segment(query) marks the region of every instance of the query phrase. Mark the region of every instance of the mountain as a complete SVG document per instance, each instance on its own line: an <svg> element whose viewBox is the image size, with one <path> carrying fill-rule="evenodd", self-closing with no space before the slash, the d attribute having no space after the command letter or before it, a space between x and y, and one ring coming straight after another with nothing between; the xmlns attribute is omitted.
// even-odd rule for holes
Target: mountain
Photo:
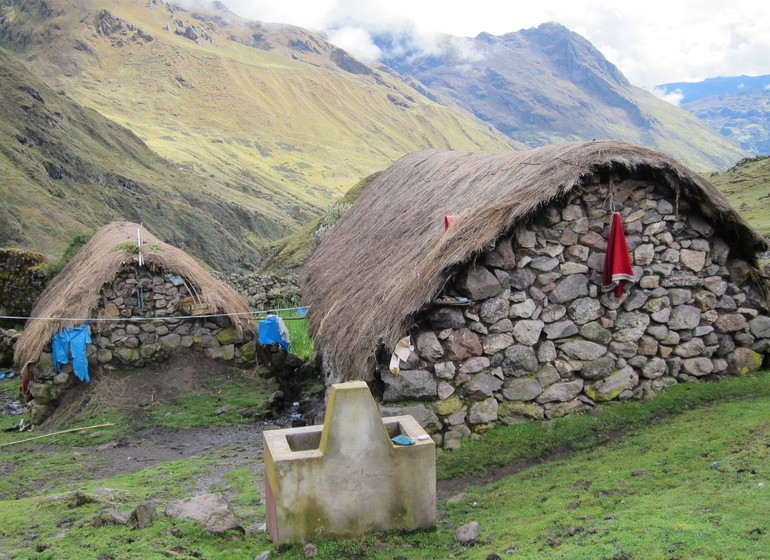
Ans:
<svg viewBox="0 0 770 560"><path fill-rule="evenodd" d="M770 90L770 75L752 76L741 75L736 77L719 77L711 78L698 82L676 82L659 85L655 87L666 94L677 94L681 96L680 103L688 104L705 98L726 95L738 95L750 92L760 92Z"/></svg>
<svg viewBox="0 0 770 560"><path fill-rule="evenodd" d="M746 220L761 233L770 238L770 190L767 186L770 182L770 156L757 156L739 161L736 165L725 171L711 174L708 178L728 199L733 206L738 209Z"/></svg>
<svg viewBox="0 0 770 560"><path fill-rule="evenodd" d="M753 76L744 76L711 78L698 82L680 82L664 84L655 87L666 94L679 96L681 107L695 115L748 153L756 155L770 155L770 75Z"/></svg>
<svg viewBox="0 0 770 560"><path fill-rule="evenodd" d="M0 4L0 43L52 90L63 94L58 96L99 112L101 115L130 130L152 150L188 174L179 173L178 192L199 189L210 202L197 201L194 204L236 209L243 217L235 221L249 226L238 236L250 244L287 235L320 214L336 198L360 179L409 152L429 147L491 152L511 149L512 142L488 125L455 106L436 103L390 75L370 68L318 36L295 26L265 25L237 17L218 4L214 12L190 11L158 0L7 0ZM91 224L117 212L107 212L103 191L94 189L88 204L96 217L88 221L81 213L60 219L74 228L78 223ZM42 241L41 234L34 241L49 247L65 243L57 234ZM23 234L0 238L0 245ZM215 223L230 216L211 216ZM140 176L124 175L137 182Z"/></svg>
<svg viewBox="0 0 770 560"><path fill-rule="evenodd" d="M316 218L350 187L408 152L428 148L495 152L563 140L620 138L668 153L696 169L725 168L745 154L686 112L634 87L583 38L554 23L498 37L482 34L474 39L448 38L435 54L384 48L403 37L379 36L387 63L369 67L314 33L293 26L266 24L237 17L216 1L210 10L187 9L158 0L6 0L0 3L0 44L13 58L7 65L24 78L9 76L0 86L0 147L4 168L0 244L42 249L53 255L64 247L71 231L122 218L143 223L165 240L183 246L219 269L257 267L268 243L296 231ZM42 101L17 87L26 82Z"/></svg>
<svg viewBox="0 0 770 560"><path fill-rule="evenodd" d="M770 155L770 90L753 90L740 93L730 94L726 93L702 98L682 105L682 107L710 125L721 134L751 154L760 155Z"/></svg>
<svg viewBox="0 0 770 560"><path fill-rule="evenodd" d="M241 207L211 196L204 182L191 173L178 169L153 152L131 131L105 118L94 110L83 108L61 93L54 92L29 72L4 50L0 49L0 246L34 248L56 257L75 231L98 227L115 219L142 222L157 235L202 258L209 264L222 270L248 266L256 247L254 232L260 227L255 218Z"/></svg>
<svg viewBox="0 0 770 560"><path fill-rule="evenodd" d="M374 41L384 54L382 62L403 74L412 76L427 88L453 100L479 118L493 125L513 140L532 147L565 140L620 139L659 150L675 157L696 170L724 169L744 155L739 149L687 112L661 100L650 93L634 86L584 38L558 24L550 23L497 37L483 32L474 38L446 37L427 53L407 33L374 35Z"/></svg>

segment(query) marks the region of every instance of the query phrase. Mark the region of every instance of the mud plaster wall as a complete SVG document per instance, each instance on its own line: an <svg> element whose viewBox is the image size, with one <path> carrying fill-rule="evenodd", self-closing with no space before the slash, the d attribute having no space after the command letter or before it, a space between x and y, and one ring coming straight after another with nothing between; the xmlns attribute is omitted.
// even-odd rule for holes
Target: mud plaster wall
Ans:
<svg viewBox="0 0 770 560"><path fill-rule="evenodd" d="M619 299L599 289L611 214L606 208L607 188L593 183L560 204L546 208L531 224L522 225L453 278L441 297L465 297L470 300L466 306L432 305L418 320L409 340L415 348L397 375L390 372L387 363L379 364L385 403L425 400L429 403L408 408L445 448L456 448L461 439L485 431L496 423L514 424L584 412L605 401L648 398L672 385L744 374L767 364L770 351L770 316L745 261L732 258L729 247L684 199L678 203L668 188L638 181L624 181L614 191L614 209L620 211L637 281ZM398 407L387 414L406 411ZM765 266L765 283L770 272Z"/></svg>

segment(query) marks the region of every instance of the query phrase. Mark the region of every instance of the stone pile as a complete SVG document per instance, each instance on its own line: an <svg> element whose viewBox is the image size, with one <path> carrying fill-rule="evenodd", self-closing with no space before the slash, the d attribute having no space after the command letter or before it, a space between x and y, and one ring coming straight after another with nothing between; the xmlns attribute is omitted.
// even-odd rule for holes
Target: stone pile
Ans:
<svg viewBox="0 0 770 560"><path fill-rule="evenodd" d="M767 304L757 286L770 278L770 266L762 268L763 279L743 260L735 258L726 242L685 201L663 187L631 181L618 184L613 202L605 202L606 190L595 184L561 204L545 208L531 224L520 227L457 276L426 313L418 318L410 339L414 349L395 375L382 363L385 402L431 400L421 413L425 423L439 427L434 438L446 448L456 448L462 438L487 430L497 422L514 424L586 411L605 401L648 398L672 385L743 374L759 368L770 353L770 319ZM637 281L619 298L600 289L611 214L605 207L610 203L621 215Z"/></svg>
<svg viewBox="0 0 770 560"><path fill-rule="evenodd" d="M291 306L300 301L301 293L297 275L282 276L275 274L252 274L246 275L235 273L226 274L214 272L213 276L219 280L228 284L241 294L251 307L257 310L267 310Z"/></svg>

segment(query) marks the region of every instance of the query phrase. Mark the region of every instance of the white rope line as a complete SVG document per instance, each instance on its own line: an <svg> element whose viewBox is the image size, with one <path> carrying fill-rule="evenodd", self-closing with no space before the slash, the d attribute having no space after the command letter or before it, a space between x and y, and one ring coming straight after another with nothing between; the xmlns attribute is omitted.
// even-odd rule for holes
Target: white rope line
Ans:
<svg viewBox="0 0 770 560"><path fill-rule="evenodd" d="M23 320L60 321L85 322L89 321L94 322L115 322L126 321L130 322L145 321L157 321L187 319L222 317L249 315L254 315L269 314L281 311L287 311L303 309L308 309L309 305L308 306L295 307L254 311L250 312L230 313L178 316L156 317L140 317L118 318L98 318L94 317L86 318L52 317L33 317L11 316L0 316L0 319Z"/></svg>

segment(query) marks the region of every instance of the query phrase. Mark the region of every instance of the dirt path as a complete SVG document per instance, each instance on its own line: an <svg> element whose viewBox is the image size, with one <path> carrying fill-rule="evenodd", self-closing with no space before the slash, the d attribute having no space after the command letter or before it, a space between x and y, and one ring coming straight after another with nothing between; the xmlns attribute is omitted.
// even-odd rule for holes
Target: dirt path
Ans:
<svg viewBox="0 0 770 560"><path fill-rule="evenodd" d="M69 452L82 466L72 478L72 482L101 480L136 471L158 464L207 456L218 459L213 467L192 484L197 493L207 493L213 485L224 488L227 474L232 471L247 468L256 475L264 473L264 460L262 452L262 431L288 427L292 421L287 411L274 420L243 424L183 429L160 427L140 429L120 439L93 446L79 448L57 445L54 440L20 444L35 452ZM173 376L157 377L154 372L145 372L132 378L131 383L137 387L121 388L118 394L125 396L148 393L147 388L152 383L152 393L174 398L181 393L199 390L201 385L199 369L187 364L176 364ZM469 486L491 483L527 468L531 463L517 463L483 473L451 480L437 481L437 495L440 500L453 496ZM16 404L6 392L0 391L4 406L0 414L10 415ZM112 405L123 405L122 400L116 400L114 390L110 395ZM158 383L163 378L173 379L173 383ZM95 391L98 398L100 389Z"/></svg>
<svg viewBox="0 0 770 560"><path fill-rule="evenodd" d="M209 456L218 458L217 463L193 484L199 494L208 492L212 485L224 486L226 476L230 471L247 468L256 475L264 473L264 461L262 449L262 431L281 428L288 426L288 419L281 419L276 422L261 422L252 424L188 429L157 427L138 431L117 441L109 442L93 447L74 449L73 453L82 464L81 475L71 480L100 480L127 473L131 473L157 464ZM483 485L495 482L532 466L533 462L519 462L472 475L449 480L437 480L437 499L443 500L461 492L469 486ZM73 451L70 447L47 444L37 444L29 448L38 451ZM546 461L562 459L568 456L569 451L549 457Z"/></svg>

